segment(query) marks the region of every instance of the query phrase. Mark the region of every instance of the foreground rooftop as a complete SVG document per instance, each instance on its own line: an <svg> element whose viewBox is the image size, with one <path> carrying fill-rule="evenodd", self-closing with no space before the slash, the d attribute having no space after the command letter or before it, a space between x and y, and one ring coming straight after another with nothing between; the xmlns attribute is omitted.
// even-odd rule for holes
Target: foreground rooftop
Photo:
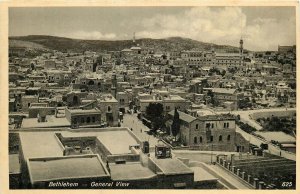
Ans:
<svg viewBox="0 0 300 194"><path fill-rule="evenodd" d="M71 179L86 177L99 177L108 176L108 172L105 169L102 162L99 159L97 155L84 155L80 156L55 157L48 158L44 158L38 159L37 158L29 159L28 165L30 174L30 178L32 183L39 181L46 181L64 179L64 178Z"/></svg>

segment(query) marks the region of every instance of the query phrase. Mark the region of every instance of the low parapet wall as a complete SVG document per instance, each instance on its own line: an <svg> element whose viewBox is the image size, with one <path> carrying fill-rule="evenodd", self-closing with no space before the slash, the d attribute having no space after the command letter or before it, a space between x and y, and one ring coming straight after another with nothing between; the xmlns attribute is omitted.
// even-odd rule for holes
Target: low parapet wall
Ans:
<svg viewBox="0 0 300 194"><path fill-rule="evenodd" d="M108 155L107 157L107 161L109 162L113 162L113 163L119 160L123 160L127 162L136 162L140 161L140 155L138 154L122 154L118 155Z"/></svg>

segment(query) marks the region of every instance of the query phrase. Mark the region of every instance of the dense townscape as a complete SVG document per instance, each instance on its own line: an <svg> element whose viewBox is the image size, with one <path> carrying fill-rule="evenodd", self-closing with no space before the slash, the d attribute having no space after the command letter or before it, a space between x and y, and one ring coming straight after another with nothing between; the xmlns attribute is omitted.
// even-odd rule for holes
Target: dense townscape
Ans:
<svg viewBox="0 0 300 194"><path fill-rule="evenodd" d="M219 47L212 45L202 48L191 48L187 50L179 50L175 43L165 47L156 47L150 44L151 40L143 41L134 37L125 44L109 50L85 50L78 53L66 44L62 50L39 47L28 39L20 47L20 37L10 41L9 58L9 175L10 189L39 188L76 188L107 189L112 188L151 189L155 188L234 189L295 189L296 161L296 46L278 46L278 51L250 51L242 38L237 37L238 47Z"/></svg>

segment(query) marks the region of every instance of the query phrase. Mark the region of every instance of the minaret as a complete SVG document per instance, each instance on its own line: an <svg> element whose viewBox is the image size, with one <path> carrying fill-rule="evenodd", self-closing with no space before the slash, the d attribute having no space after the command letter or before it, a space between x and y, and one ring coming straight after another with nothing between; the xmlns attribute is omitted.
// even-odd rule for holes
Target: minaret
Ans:
<svg viewBox="0 0 300 194"><path fill-rule="evenodd" d="M241 36L240 43L240 49L239 47L240 51L239 50L240 53L240 66L244 65L243 64L243 40Z"/></svg>
<svg viewBox="0 0 300 194"><path fill-rule="evenodd" d="M133 34L133 44L135 44L135 31Z"/></svg>

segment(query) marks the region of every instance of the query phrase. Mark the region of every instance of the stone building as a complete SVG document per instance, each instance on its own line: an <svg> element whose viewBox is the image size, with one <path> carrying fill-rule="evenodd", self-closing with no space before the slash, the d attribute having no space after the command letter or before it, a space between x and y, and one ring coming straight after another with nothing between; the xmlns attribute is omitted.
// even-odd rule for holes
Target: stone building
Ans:
<svg viewBox="0 0 300 194"><path fill-rule="evenodd" d="M235 118L231 115L226 114L220 115L207 115L194 117L178 110L180 122L180 139L183 144L188 146L193 149L202 150L227 151L245 152L249 151L249 142L243 138L240 134L236 132L236 127ZM168 113L169 119L167 122L167 126L170 127L173 121L174 111Z"/></svg>

